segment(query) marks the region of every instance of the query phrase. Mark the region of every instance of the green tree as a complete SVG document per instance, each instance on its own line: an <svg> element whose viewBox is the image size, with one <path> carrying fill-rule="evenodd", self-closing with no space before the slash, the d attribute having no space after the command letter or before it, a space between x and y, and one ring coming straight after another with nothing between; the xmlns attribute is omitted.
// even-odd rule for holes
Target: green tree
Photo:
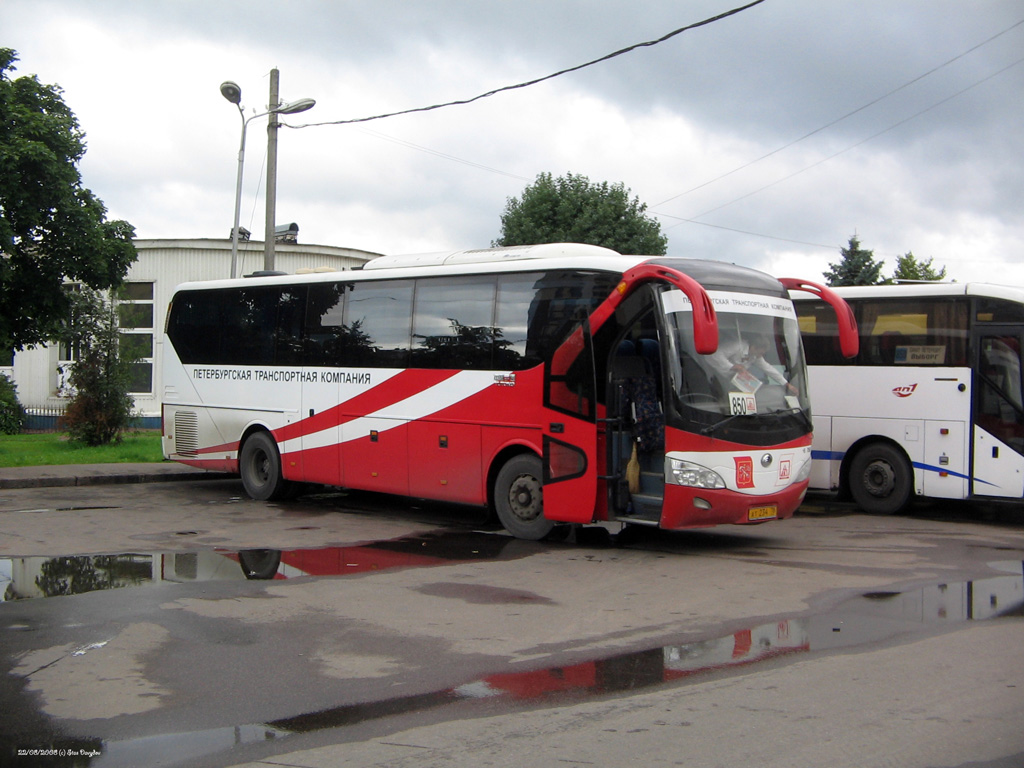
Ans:
<svg viewBox="0 0 1024 768"><path fill-rule="evenodd" d="M855 236L849 238L848 247L840 249L842 260L837 264L829 264L830 270L823 274L829 286L869 285L883 284L889 282L881 277L883 263L875 260L873 251L861 248L860 240Z"/></svg>
<svg viewBox="0 0 1024 768"><path fill-rule="evenodd" d="M79 291L70 291L71 318L62 335L62 341L74 350L75 360L68 380L74 392L63 417L63 427L72 438L93 446L119 441L135 417L133 399L128 392L136 359L123 352L116 302L106 300L101 293L86 288Z"/></svg>
<svg viewBox="0 0 1024 768"><path fill-rule="evenodd" d="M153 564L150 556L128 555L101 555L97 556L76 556L51 558L42 563L40 574L35 580L36 585L46 597L80 594L145 583L153 580Z"/></svg>
<svg viewBox="0 0 1024 768"><path fill-rule="evenodd" d="M898 258L897 265L892 278L893 282L900 281L940 281L946 278L946 270L944 266L937 272L932 265L932 257L925 261L919 261L910 251Z"/></svg>
<svg viewBox="0 0 1024 768"><path fill-rule="evenodd" d="M18 348L56 338L69 312L68 296L61 286L68 279L100 290L119 285L136 256L133 227L123 220L107 221L105 206L90 190L83 188L77 165L85 153L85 137L72 111L64 104L59 86L41 84L35 76L11 77L17 57L13 50L0 47L0 254L0 348Z"/></svg>
<svg viewBox="0 0 1024 768"><path fill-rule="evenodd" d="M667 249L667 237L662 234L660 223L644 214L647 206L636 198L630 199L630 191L621 184L592 184L585 176L571 174L555 179L548 173L540 173L533 184L526 187L520 198L509 198L501 218L501 236L492 242L493 246L525 245L558 242L575 242L603 246L625 254L664 255Z"/></svg>

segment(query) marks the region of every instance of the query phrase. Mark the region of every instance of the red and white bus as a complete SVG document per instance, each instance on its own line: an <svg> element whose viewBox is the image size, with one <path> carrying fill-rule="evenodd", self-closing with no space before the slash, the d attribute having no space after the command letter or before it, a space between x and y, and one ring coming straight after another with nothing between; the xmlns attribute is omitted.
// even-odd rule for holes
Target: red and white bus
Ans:
<svg viewBox="0 0 1024 768"><path fill-rule="evenodd" d="M522 538L541 539L557 524L621 521L673 529L791 517L805 494L810 466L811 425L801 338L787 288L812 291L837 307L841 340L855 352L857 338L849 308L828 289L798 280L781 280L750 269L713 261L620 255L606 248L574 244L544 245L374 259L358 270L304 275L278 275L180 285L168 310L163 389L163 455L191 465L240 474L247 493L257 499L278 499L305 482L492 507L509 533ZM750 375L725 357L729 347L745 347L756 335L768 344L757 369Z"/></svg>

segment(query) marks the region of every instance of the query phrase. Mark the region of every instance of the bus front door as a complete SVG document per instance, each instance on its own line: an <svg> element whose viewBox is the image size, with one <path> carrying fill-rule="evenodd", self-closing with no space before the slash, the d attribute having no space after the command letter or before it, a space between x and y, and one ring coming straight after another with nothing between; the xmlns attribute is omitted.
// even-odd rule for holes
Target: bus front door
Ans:
<svg viewBox="0 0 1024 768"><path fill-rule="evenodd" d="M598 463L597 459L596 386L593 345L588 321L584 319L562 345L558 347L545 367L545 408L547 419L543 426L543 494L544 516L550 520L573 523L589 523L594 519L597 490Z"/></svg>
<svg viewBox="0 0 1024 768"><path fill-rule="evenodd" d="M660 524L664 503L665 421L661 390L661 347L654 311L647 311L631 324L617 344L608 363L607 424L607 437L609 508L614 519L648 525Z"/></svg>
<svg viewBox="0 0 1024 768"><path fill-rule="evenodd" d="M1024 382L1022 378L1022 344L1024 333L1019 327L982 326L977 332L976 345L979 357L976 368L973 452L972 493L978 496L1017 498L1024 496Z"/></svg>

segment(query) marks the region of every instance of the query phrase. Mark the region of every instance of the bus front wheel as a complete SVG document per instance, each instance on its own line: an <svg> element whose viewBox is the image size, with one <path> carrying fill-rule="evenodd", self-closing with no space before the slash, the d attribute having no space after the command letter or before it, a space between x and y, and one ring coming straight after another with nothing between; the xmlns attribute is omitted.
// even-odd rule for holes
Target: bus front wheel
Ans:
<svg viewBox="0 0 1024 768"><path fill-rule="evenodd" d="M849 475L850 492L857 505L865 511L878 514L892 514L900 511L907 505L912 491L913 473L910 463L900 450L885 443L873 443L860 450L853 459Z"/></svg>
<svg viewBox="0 0 1024 768"><path fill-rule="evenodd" d="M239 469L244 488L250 497L257 500L274 500L286 497L289 491L288 482L283 479L280 456L276 443L270 434L264 431L253 433L243 444L239 460Z"/></svg>
<svg viewBox="0 0 1024 768"><path fill-rule="evenodd" d="M544 538L554 529L554 523L543 516L542 469L541 459L533 455L521 454L509 460L498 473L495 483L494 495L496 512L500 522L507 531L517 538L536 541Z"/></svg>

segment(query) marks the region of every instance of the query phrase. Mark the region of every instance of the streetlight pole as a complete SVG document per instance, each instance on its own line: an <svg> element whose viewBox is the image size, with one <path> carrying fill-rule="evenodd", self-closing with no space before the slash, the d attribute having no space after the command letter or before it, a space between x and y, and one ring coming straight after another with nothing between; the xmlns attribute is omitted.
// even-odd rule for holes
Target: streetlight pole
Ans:
<svg viewBox="0 0 1024 768"><path fill-rule="evenodd" d="M278 69L271 70L271 98L268 110L245 118L241 100L241 88L233 81L226 81L219 86L221 93L225 99L237 106L242 121L242 125L238 161L234 215L234 225L232 231L231 278L237 277L237 260L240 218L240 210L246 136L247 126L250 121L270 114L270 124L268 130L267 220L265 230L264 268L272 271L274 260L274 248L276 192L277 131L279 125L276 115L283 114L294 114L308 110L316 104L315 100L306 98L282 104L278 100Z"/></svg>
<svg viewBox="0 0 1024 768"><path fill-rule="evenodd" d="M270 111L267 129L268 142L266 184L266 201L264 255L264 271L273 271L275 267L276 209L277 165L277 145L279 125L276 110L279 104L279 72L277 68L273 68L270 72L270 86L269 99Z"/></svg>
<svg viewBox="0 0 1024 768"><path fill-rule="evenodd" d="M241 88L232 81L226 81L220 85L220 90L225 99L237 106L242 122L242 126L237 171L234 218L232 233L231 268L230 275L234 279L237 275L237 260L240 218L240 211L246 132L248 122L245 118L240 102L241 98Z"/></svg>

